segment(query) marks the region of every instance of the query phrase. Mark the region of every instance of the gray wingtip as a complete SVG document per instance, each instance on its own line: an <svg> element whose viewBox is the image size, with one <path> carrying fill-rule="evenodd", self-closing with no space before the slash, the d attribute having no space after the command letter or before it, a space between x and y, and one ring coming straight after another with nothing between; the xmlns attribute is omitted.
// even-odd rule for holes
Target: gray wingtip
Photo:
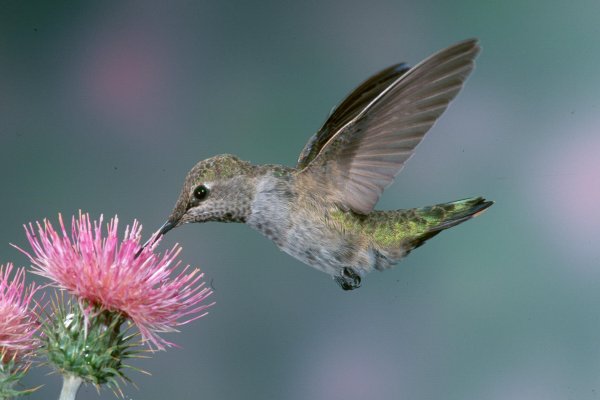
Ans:
<svg viewBox="0 0 600 400"><path fill-rule="evenodd" d="M449 51L455 54L472 54L472 60L480 53L482 49L478 38L471 38L460 41L455 44L448 47L438 52L438 54L444 52Z"/></svg>
<svg viewBox="0 0 600 400"><path fill-rule="evenodd" d="M471 47L479 49L481 48L480 42L478 38L469 38L456 43L456 46L460 46Z"/></svg>

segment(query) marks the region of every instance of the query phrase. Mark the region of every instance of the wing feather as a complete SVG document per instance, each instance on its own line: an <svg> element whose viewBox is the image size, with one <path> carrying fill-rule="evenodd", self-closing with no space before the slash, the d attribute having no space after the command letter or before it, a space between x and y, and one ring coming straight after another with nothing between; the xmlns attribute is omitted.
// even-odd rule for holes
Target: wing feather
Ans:
<svg viewBox="0 0 600 400"><path fill-rule="evenodd" d="M358 213L367 214L373 209L381 194L403 167L427 132L457 94L474 66L474 59L480 50L476 40L468 40L449 47L431 56L413 68L401 74L391 84L376 86L381 91L374 96L372 85L368 94L362 97L356 91L351 95L363 101L353 104L353 119L339 119L335 122L346 121L335 133L329 132L318 139L313 138L309 143L320 140L320 146L311 146L300 165L305 165L300 174L320 174L319 180L327 182L329 190L339 204ZM356 110L357 103L365 106L360 110Z"/></svg>
<svg viewBox="0 0 600 400"><path fill-rule="evenodd" d="M377 96L386 88L396 80L410 68L406 64L401 63L389 67L374 75L361 84L348 95L332 112L318 132L309 140L300 154L297 165L297 169L303 169L309 164L320 151L326 142L343 126L353 119Z"/></svg>

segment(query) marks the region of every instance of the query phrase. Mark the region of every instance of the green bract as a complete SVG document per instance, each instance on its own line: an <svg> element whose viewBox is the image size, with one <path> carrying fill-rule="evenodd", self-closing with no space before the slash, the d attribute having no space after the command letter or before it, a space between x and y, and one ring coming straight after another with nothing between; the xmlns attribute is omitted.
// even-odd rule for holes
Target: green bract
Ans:
<svg viewBox="0 0 600 400"><path fill-rule="evenodd" d="M63 375L74 375L98 387L104 383L116 393L122 394L119 385L118 378L125 382L130 380L124 373L124 368L134 368L123 363L126 359L134 357L142 351L134 349L142 343L135 339L140 335L129 333L129 322L121 313L98 309L94 306L80 305L73 301L64 302L61 298L52 303L53 314L43 322L44 343L43 347L47 354L48 360Z"/></svg>
<svg viewBox="0 0 600 400"><path fill-rule="evenodd" d="M24 367L22 366L18 366L14 359L10 359L7 361L2 362L2 357L0 357L0 399L9 399L15 397L15 398L35 391L38 388L34 388L22 390L18 390L14 387L18 382L28 371L28 365Z"/></svg>

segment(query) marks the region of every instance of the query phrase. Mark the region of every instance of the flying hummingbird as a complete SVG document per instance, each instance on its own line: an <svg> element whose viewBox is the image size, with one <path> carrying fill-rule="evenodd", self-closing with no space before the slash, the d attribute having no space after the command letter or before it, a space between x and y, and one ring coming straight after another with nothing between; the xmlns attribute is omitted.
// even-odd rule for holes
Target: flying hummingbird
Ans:
<svg viewBox="0 0 600 400"><path fill-rule="evenodd" d="M493 204L480 196L422 208L375 212L374 207L383 191L403 167L427 132L457 94L474 66L474 60L480 49L475 39L460 42L436 53L412 68L404 64L397 64L383 70L362 83L333 111L319 131L311 138L300 154L296 167L273 165L254 165L227 153L198 162L186 176L181 193L169 218L159 231L159 236L184 223L215 221L245 223L273 241L283 251L305 263L330 275L345 291L358 288L364 275L373 270L384 270L395 264L412 250L440 232L472 218Z"/></svg>

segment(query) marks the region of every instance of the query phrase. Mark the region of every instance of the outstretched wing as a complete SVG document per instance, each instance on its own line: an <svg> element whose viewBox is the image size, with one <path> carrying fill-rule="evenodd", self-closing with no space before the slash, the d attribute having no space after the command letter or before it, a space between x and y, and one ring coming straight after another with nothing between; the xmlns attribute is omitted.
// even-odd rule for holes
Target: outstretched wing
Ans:
<svg viewBox="0 0 600 400"><path fill-rule="evenodd" d="M318 132L312 136L300 154L296 168L303 169L312 161L322 148L325 143L342 127L353 119L372 101L385 89L402 75L410 69L406 64L401 63L389 67L372 76L357 87L334 109Z"/></svg>
<svg viewBox="0 0 600 400"><path fill-rule="evenodd" d="M480 50L477 41L472 39L451 46L431 56L397 78L385 87L379 86L380 92L374 96L372 92L363 97L371 99L359 112L353 111L338 120L348 121L333 133L322 129L325 141L317 135L304 157L309 161L300 173L309 174L323 184L339 205L362 214L367 214L373 209L383 191L391 182L414 152L415 148L458 92L474 66L474 59ZM358 89L350 96L361 98ZM348 101L355 107L362 103L358 101Z"/></svg>

